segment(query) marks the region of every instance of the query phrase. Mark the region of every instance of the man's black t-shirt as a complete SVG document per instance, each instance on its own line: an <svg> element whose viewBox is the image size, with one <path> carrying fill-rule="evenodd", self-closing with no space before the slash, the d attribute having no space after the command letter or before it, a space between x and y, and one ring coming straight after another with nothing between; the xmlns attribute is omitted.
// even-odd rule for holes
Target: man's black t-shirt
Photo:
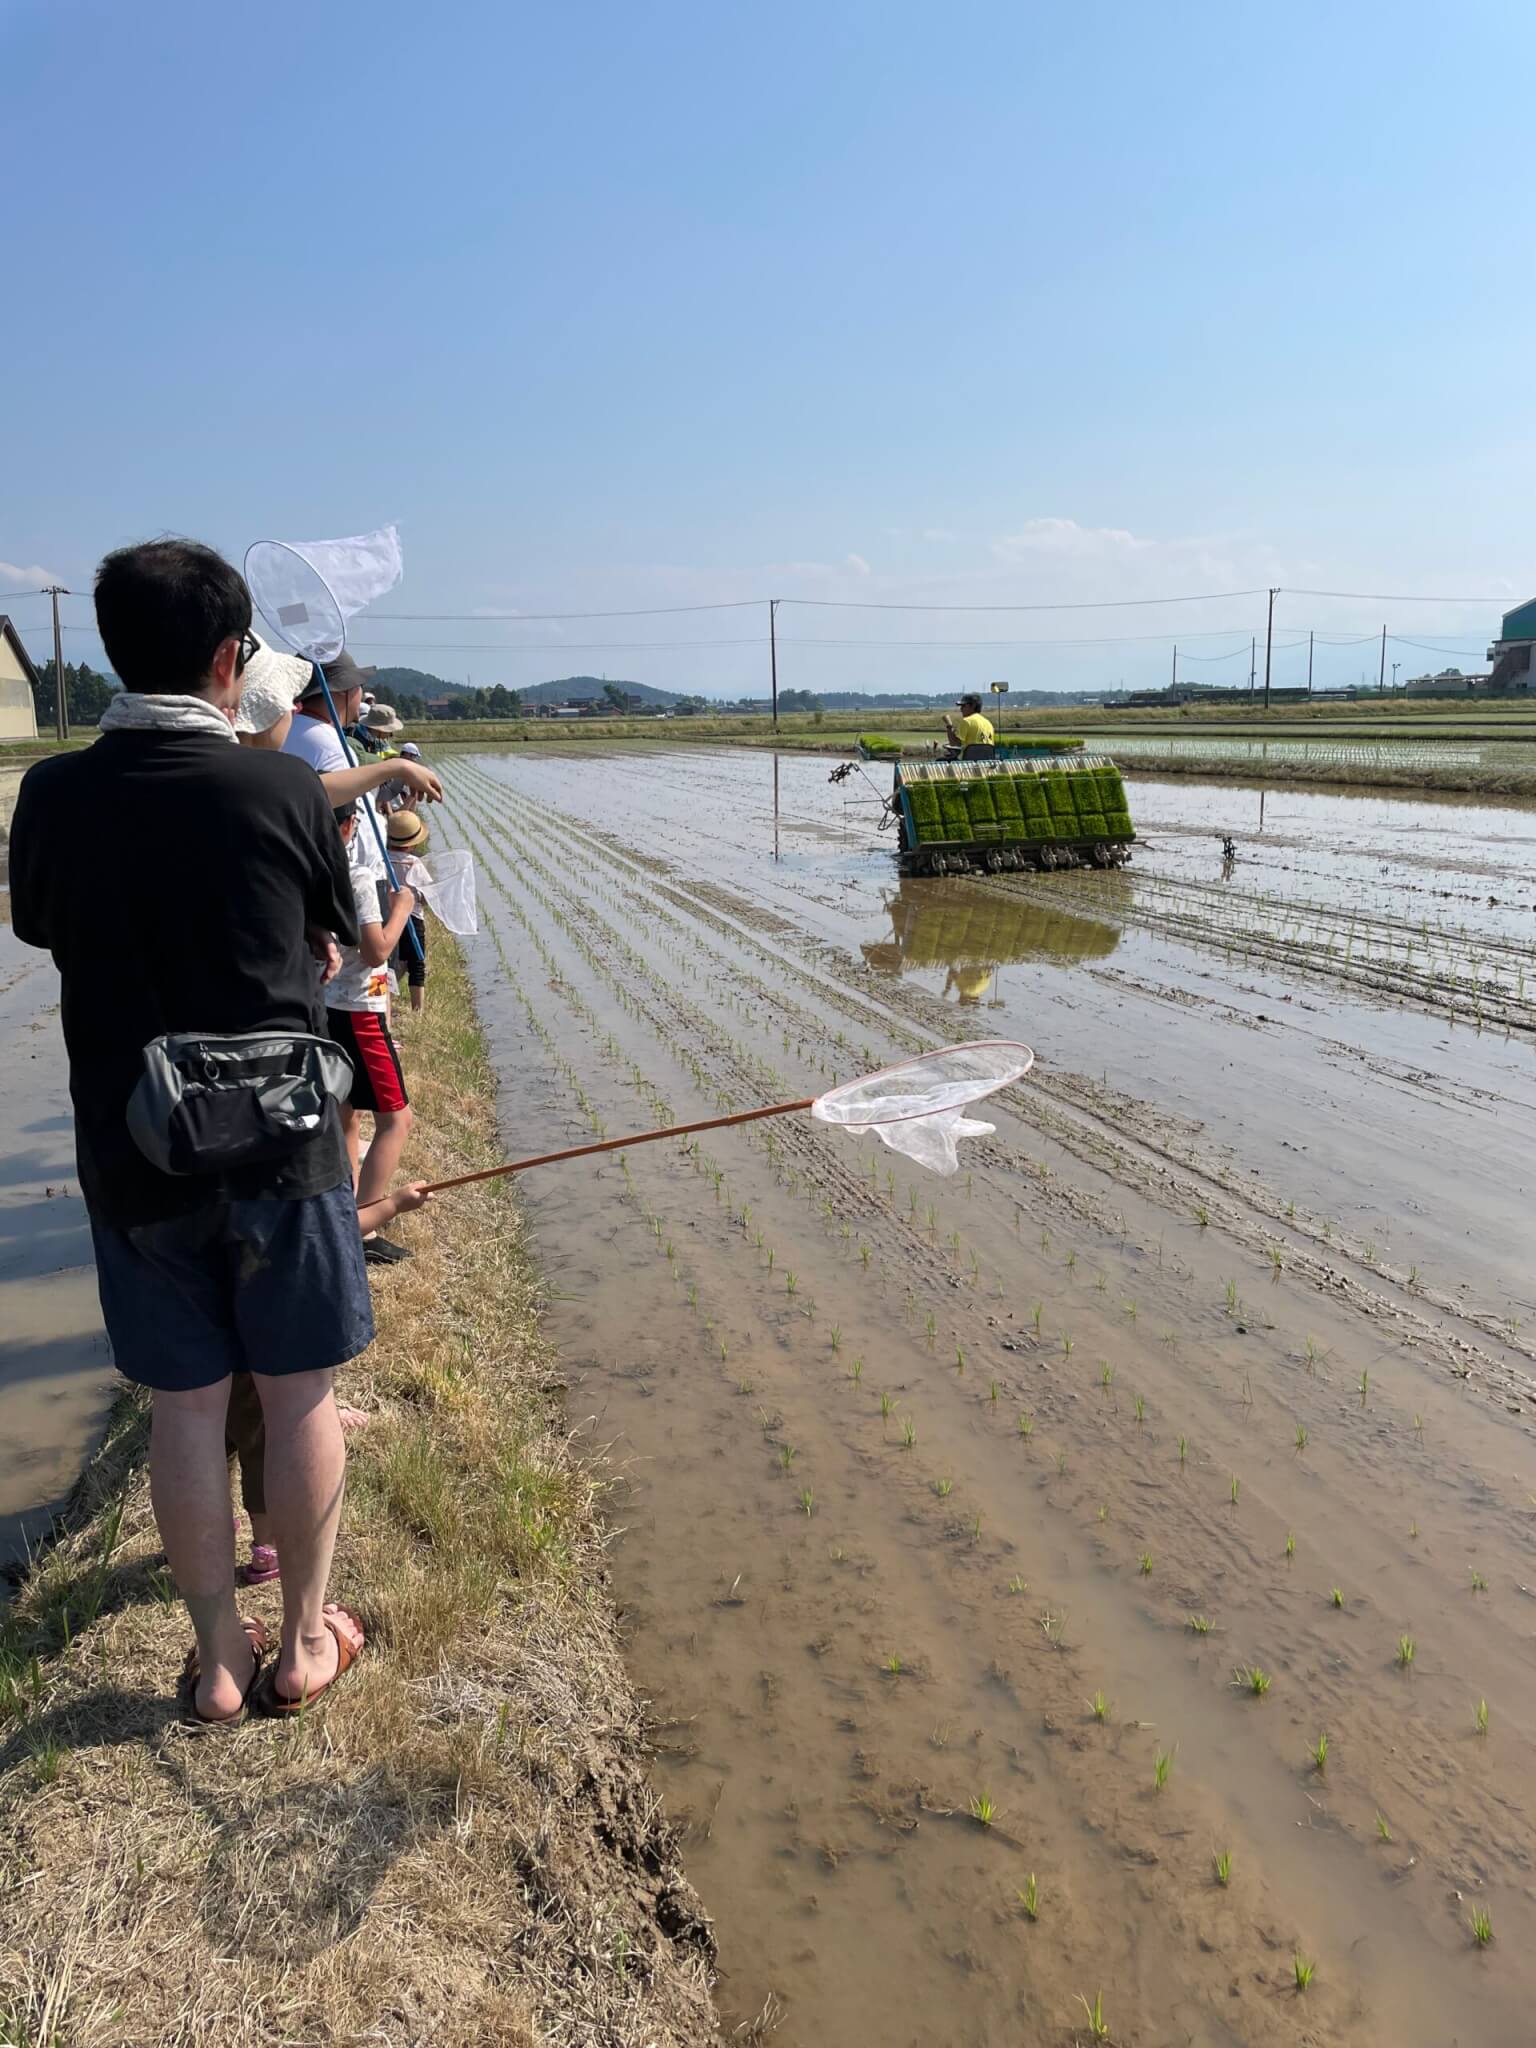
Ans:
<svg viewBox="0 0 1536 2048"><path fill-rule="evenodd" d="M233 744L214 732L125 730L105 733L84 752L37 762L21 782L11 827L10 878L14 930L24 942L50 950L62 975L62 1023L69 1056L81 1188L96 1219L123 1228L183 1214L212 1200L265 1195L301 1197L341 1185L348 1170L337 1117L285 1163L216 1177L165 1176L138 1151L125 1124L126 1103L142 1071L142 1047L163 1032L235 1033L275 1028L326 1034L324 1004L305 928L318 927L353 945L358 937L346 853L318 775L303 759Z"/></svg>

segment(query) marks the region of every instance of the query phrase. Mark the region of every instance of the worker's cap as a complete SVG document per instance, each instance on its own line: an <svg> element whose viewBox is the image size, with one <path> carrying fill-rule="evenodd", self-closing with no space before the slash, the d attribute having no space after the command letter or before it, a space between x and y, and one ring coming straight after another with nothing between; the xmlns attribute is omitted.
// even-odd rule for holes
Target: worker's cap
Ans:
<svg viewBox="0 0 1536 2048"><path fill-rule="evenodd" d="M354 690L363 691L376 670L360 668L346 652L342 651L324 663L324 678L334 696ZM300 694L302 701L323 694L320 670L312 665L308 683Z"/></svg>
<svg viewBox="0 0 1536 2048"><path fill-rule="evenodd" d="M968 707L975 707L979 712L982 700L978 693L965 693L958 699L957 708L964 710Z"/></svg>
<svg viewBox="0 0 1536 2048"><path fill-rule="evenodd" d="M399 750L402 757L418 761L421 759L420 750L416 743L404 742Z"/></svg>
<svg viewBox="0 0 1536 2048"><path fill-rule="evenodd" d="M363 729L373 736L391 736L404 730L403 723L396 715L392 706L375 701L367 710L362 720Z"/></svg>
<svg viewBox="0 0 1536 2048"><path fill-rule="evenodd" d="M389 849L393 852L418 851L425 846L428 838L428 829L416 813L409 810L399 810L390 815L387 822L387 834Z"/></svg>
<svg viewBox="0 0 1536 2048"><path fill-rule="evenodd" d="M285 713L291 713L296 699L304 692L311 674L311 663L300 657L279 652L257 639L256 650L242 671L242 690L234 721L236 733L261 734L270 730Z"/></svg>

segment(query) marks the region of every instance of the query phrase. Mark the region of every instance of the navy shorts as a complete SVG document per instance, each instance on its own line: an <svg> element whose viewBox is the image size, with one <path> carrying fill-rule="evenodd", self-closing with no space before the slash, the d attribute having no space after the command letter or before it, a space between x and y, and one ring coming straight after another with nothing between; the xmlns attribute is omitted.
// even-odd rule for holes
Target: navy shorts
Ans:
<svg viewBox="0 0 1536 2048"><path fill-rule="evenodd" d="M360 1354L373 1339L373 1324L366 1269L353 1189L346 1183L326 1193L295 1199L264 1198L215 1203L186 1216L125 1229L92 1220L99 1294L116 1366L129 1380L154 1389L180 1392L210 1386L238 1370L274 1375L333 1368Z"/></svg>

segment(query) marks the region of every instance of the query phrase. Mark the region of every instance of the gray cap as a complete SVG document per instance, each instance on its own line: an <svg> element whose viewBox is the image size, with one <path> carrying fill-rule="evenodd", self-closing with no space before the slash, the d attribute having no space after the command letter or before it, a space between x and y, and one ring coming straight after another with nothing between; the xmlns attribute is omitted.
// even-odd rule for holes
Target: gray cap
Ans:
<svg viewBox="0 0 1536 2048"><path fill-rule="evenodd" d="M372 679L377 670L360 668L346 651L342 651L323 664L325 681L334 695L354 690L362 691ZM307 687L301 693L301 697L308 698L322 694L322 686L318 670L312 670Z"/></svg>

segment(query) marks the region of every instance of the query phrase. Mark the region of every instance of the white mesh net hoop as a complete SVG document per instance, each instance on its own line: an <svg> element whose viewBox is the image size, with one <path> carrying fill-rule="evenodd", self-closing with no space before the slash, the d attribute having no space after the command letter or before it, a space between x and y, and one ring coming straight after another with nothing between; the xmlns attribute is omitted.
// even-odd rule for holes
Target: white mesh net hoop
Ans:
<svg viewBox="0 0 1536 2048"><path fill-rule="evenodd" d="M311 542L257 541L247 549L243 571L254 602L277 644L322 666L345 648L347 622L374 599L392 589L402 577L403 565L398 528L393 524L366 534L335 540Z"/></svg>
<svg viewBox="0 0 1536 2048"><path fill-rule="evenodd" d="M1021 1044L1004 1041L983 1041L942 1048L834 1088L815 1100L810 1113L819 1120L841 1126L856 1138L871 1130L888 1146L941 1175L954 1174L958 1165L957 1139L992 1134L996 1126L964 1116L964 1109L1027 1074L1034 1062L1034 1051Z"/></svg>

